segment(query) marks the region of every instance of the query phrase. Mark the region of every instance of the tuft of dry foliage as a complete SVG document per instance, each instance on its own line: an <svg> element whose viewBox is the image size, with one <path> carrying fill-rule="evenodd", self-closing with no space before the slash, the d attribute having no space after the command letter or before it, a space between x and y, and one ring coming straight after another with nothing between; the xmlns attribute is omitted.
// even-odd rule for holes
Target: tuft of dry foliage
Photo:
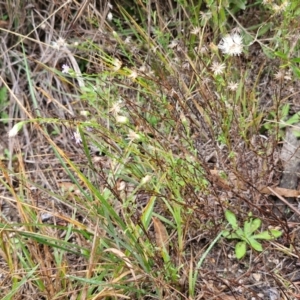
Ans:
<svg viewBox="0 0 300 300"><path fill-rule="evenodd" d="M299 128L299 51L296 18L299 14L299 4L294 0L289 6L268 1L229 1L218 5L210 1L88 1L35 1L31 3L15 1L0 1L0 129L2 138L0 145L0 294L3 299L278 299L297 299L299 295L299 224L298 193L299 142L295 134ZM242 260L235 258L235 241L226 239L221 235L228 226L224 214L226 210L232 211L241 227L253 216L262 221L262 232L275 227L283 233L279 239L261 240L263 251L249 250Z"/></svg>

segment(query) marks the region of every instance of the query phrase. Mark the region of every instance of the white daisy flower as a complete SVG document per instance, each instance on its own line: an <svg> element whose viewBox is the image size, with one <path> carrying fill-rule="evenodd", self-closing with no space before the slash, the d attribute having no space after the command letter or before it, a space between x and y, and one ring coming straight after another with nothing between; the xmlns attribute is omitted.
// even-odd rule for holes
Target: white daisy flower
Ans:
<svg viewBox="0 0 300 300"><path fill-rule="evenodd" d="M130 43L132 39L132 37L131 36L127 36L124 42L126 44L130 44Z"/></svg>
<svg viewBox="0 0 300 300"><path fill-rule="evenodd" d="M277 81L281 81L285 80L288 81L292 80L292 78L290 72L287 71L286 73L284 70L279 70L274 76Z"/></svg>
<svg viewBox="0 0 300 300"><path fill-rule="evenodd" d="M168 48L172 49L178 46L179 42L178 40L172 40L170 44L169 43Z"/></svg>
<svg viewBox="0 0 300 300"><path fill-rule="evenodd" d="M73 139L75 139L75 143L78 144L82 143L82 141L79 131L78 130L75 132L73 132Z"/></svg>
<svg viewBox="0 0 300 300"><path fill-rule="evenodd" d="M226 66L224 63L220 63L215 61L214 63L213 61L211 68L210 68L214 73L214 75L218 75L222 74Z"/></svg>
<svg viewBox="0 0 300 300"><path fill-rule="evenodd" d="M277 5L276 3L269 3L272 5L272 9L273 9L275 14L278 14L284 12L289 5L290 4L289 1L285 0L281 5Z"/></svg>
<svg viewBox="0 0 300 300"><path fill-rule="evenodd" d="M275 79L279 81L283 81L284 80L285 72L283 70L279 70L274 76Z"/></svg>
<svg viewBox="0 0 300 300"><path fill-rule="evenodd" d="M201 28L197 26L198 27L194 27L191 31L190 33L194 35L196 35L200 33Z"/></svg>
<svg viewBox="0 0 300 300"><path fill-rule="evenodd" d="M117 116L121 110L121 101L118 101L114 103L109 111L110 112L115 116Z"/></svg>
<svg viewBox="0 0 300 300"><path fill-rule="evenodd" d="M242 53L243 47L243 43L242 36L241 36L237 33L235 33L233 34L224 36L218 45L218 48L224 53L222 54L227 54L231 56L238 55L239 55Z"/></svg>
<svg viewBox="0 0 300 300"><path fill-rule="evenodd" d="M56 42L52 42L52 45L54 49L59 50L66 47L67 45L66 40L61 37L60 36Z"/></svg>
<svg viewBox="0 0 300 300"><path fill-rule="evenodd" d="M139 140L140 139L140 135L133 131L134 130L129 129L129 133L127 137L127 139L131 141L131 142L135 140Z"/></svg>
<svg viewBox="0 0 300 300"><path fill-rule="evenodd" d="M282 11L286 10L287 8L290 4L290 2L286 0L282 2L284 3L281 4L281 7Z"/></svg>
<svg viewBox="0 0 300 300"><path fill-rule="evenodd" d="M236 91L238 87L239 84L236 82L231 81L230 83L229 81L228 88L230 91Z"/></svg>
<svg viewBox="0 0 300 300"><path fill-rule="evenodd" d="M205 12L200 12L200 19L205 22L209 21L211 19L212 15L213 14L209 11Z"/></svg>
<svg viewBox="0 0 300 300"><path fill-rule="evenodd" d="M68 74L70 69L70 68L67 64L63 64L62 67L62 73L64 73Z"/></svg>

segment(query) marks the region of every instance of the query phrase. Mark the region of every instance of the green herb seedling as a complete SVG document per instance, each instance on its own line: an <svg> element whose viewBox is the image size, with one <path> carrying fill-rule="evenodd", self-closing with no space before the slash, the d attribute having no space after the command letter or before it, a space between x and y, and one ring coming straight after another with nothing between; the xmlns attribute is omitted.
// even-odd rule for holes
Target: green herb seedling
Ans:
<svg viewBox="0 0 300 300"><path fill-rule="evenodd" d="M290 108L290 104L285 104L281 107L281 111L279 115L280 120L278 121L277 122L277 117L275 112L274 111L270 113L269 118L263 126L262 128L263 130L267 130L271 132L275 131L277 127L279 128L278 137L281 140L284 136L284 129L289 126L293 126L294 128L293 133L298 139L300 136L300 131L298 127L293 125L300 122L300 112L295 113L291 116L289 116Z"/></svg>
<svg viewBox="0 0 300 300"><path fill-rule="evenodd" d="M257 251L261 252L263 249L262 244L256 240L272 240L277 238L281 236L282 232L278 230L272 229L256 234L252 234L261 227L262 221L257 218L252 218L252 214L250 211L249 215L249 220L244 222L244 229L240 228L237 222L237 219L234 213L226 209L225 213L225 217L228 222L232 227L233 231L224 230L222 234L225 238L230 239L235 239L240 240L235 247L235 253L237 258L240 259L244 257L246 253L247 249L247 243L251 247Z"/></svg>

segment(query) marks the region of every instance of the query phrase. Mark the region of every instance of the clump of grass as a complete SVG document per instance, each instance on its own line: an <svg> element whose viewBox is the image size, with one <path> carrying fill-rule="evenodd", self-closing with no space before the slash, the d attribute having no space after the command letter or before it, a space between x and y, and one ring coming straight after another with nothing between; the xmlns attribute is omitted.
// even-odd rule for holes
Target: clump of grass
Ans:
<svg viewBox="0 0 300 300"><path fill-rule="evenodd" d="M183 3L135 3L129 7L117 2L115 6L98 7L83 3L72 21L70 13L78 9L73 3L51 8L49 16L35 15L34 30L18 35L10 51L3 49L3 67L7 69L0 78L14 105L9 108L9 128L3 127L10 137L7 141L7 165L1 163L3 195L7 208L1 216L1 264L6 271L4 299L34 295L35 299L131 299L166 298L179 299L223 297L242 293L252 298L254 291L247 287L251 282L237 283L233 260L226 254L233 252L234 244L220 238L226 224L223 212L229 209L243 221L251 210L266 228L272 218L277 225L285 226L270 210L270 201L259 190L277 179L275 155L278 151L278 136L264 122L285 107L282 90L265 99L269 91L261 88L266 78L273 82L273 71L263 67L270 64L292 69L290 76L298 76L296 43L277 32L293 32L293 15L298 13L296 1L289 7L276 8L272 2L264 3L263 9L243 1L229 1L229 6L206 3ZM17 24L9 23L11 28L3 30L7 39L16 37ZM266 265L256 272L267 274L266 280L278 275ZM247 28L247 21L255 22L247 15L255 9L261 19ZM247 264L260 257L254 253L244 258ZM280 257L272 245L268 244L272 258ZM245 275L249 271L241 262L238 266ZM15 223L9 220L14 209L17 217ZM12 22L12 11L7 9L6 16ZM63 34L61 28L75 30ZM13 156L18 168L12 169ZM253 54L257 44L259 56ZM25 97L18 96L21 88ZM263 212L262 203L269 209ZM23 21L28 26L29 18Z"/></svg>

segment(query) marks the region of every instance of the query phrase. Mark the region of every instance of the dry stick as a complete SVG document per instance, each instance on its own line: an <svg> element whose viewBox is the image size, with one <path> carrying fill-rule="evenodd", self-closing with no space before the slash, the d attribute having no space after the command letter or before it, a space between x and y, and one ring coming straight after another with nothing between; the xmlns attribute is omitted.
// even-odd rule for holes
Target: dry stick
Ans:
<svg viewBox="0 0 300 300"><path fill-rule="evenodd" d="M273 188L267 187L272 193L276 196L284 203L290 208L297 214L300 216L300 211L292 205L286 200L272 189Z"/></svg>
<svg viewBox="0 0 300 300"><path fill-rule="evenodd" d="M88 5L90 1L91 0L85 0L81 5L68 27L67 30L67 32L65 38L66 39L75 23L76 23L81 16ZM100 29L104 28L103 27L104 21L105 23L105 18L110 9L110 6L107 4L102 16L101 22L99 26Z"/></svg>
<svg viewBox="0 0 300 300"><path fill-rule="evenodd" d="M24 41L25 39L33 41L33 42L37 42L36 39L30 38L30 36L36 29L37 28L41 26L45 23L46 23L48 19L49 19L61 9L70 2L72 1L70 0L69 0L65 2L57 9L43 21L26 35L19 34L16 32L11 31L3 28L0 28L0 32L3 31L8 33L13 34L20 37L20 40L14 44L14 45L9 48L3 53L0 55L0 59L2 57L12 49ZM41 42L40 42L42 44L46 44Z"/></svg>
<svg viewBox="0 0 300 300"><path fill-rule="evenodd" d="M65 38L66 39L69 34L71 29L73 26L77 21L83 13L85 9L89 2L89 0L85 0L81 5L77 12L76 13L73 19L69 25L67 29L67 32Z"/></svg>

